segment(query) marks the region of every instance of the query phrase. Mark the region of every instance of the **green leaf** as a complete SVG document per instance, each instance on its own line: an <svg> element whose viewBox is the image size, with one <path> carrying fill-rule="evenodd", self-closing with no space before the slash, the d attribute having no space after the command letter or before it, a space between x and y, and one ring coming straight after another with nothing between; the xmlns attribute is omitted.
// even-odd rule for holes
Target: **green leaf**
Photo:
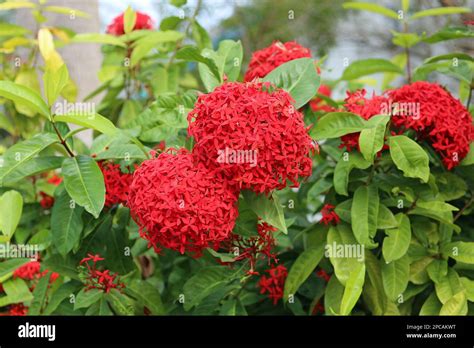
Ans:
<svg viewBox="0 0 474 348"><path fill-rule="evenodd" d="M331 277L327 285L324 298L324 306L326 310L326 315L338 315L340 311L342 299L344 294L344 286L339 283L337 277Z"/></svg>
<svg viewBox="0 0 474 348"><path fill-rule="evenodd" d="M336 226L331 226L328 233L327 240L327 245L325 253L325 256L329 258L334 268L335 274L341 284L344 286L350 277L351 272L360 262L360 255L357 255L357 251L363 250L363 246L359 245L356 241L349 226L344 224L340 224Z"/></svg>
<svg viewBox="0 0 474 348"><path fill-rule="evenodd" d="M80 43L94 43L112 45L126 48L126 43L125 43L117 37L109 34L93 33L80 33L82 34L77 34L72 38L71 42Z"/></svg>
<svg viewBox="0 0 474 348"><path fill-rule="evenodd" d="M399 47L409 48L415 45L421 41L422 37L415 33L402 33L394 31L391 31L393 36L392 42L396 45L401 46Z"/></svg>
<svg viewBox="0 0 474 348"><path fill-rule="evenodd" d="M320 201L318 199L321 194L327 191L333 186L333 181L325 177L318 179L315 183L314 183L310 189L307 194L307 199L309 204L318 205Z"/></svg>
<svg viewBox="0 0 474 348"><path fill-rule="evenodd" d="M408 255L406 255L401 258L395 261L388 263L382 262L382 274L383 286L386 294L389 300L395 302L398 298L405 290L408 284L409 279L410 267L410 259Z"/></svg>
<svg viewBox="0 0 474 348"><path fill-rule="evenodd" d="M351 64L345 69L341 78L343 80L354 80L361 77L377 73L388 72L400 74L404 74L401 68L390 61L384 59L372 58L355 61Z"/></svg>
<svg viewBox="0 0 474 348"><path fill-rule="evenodd" d="M47 68L43 76L45 91L49 106L53 105L53 104L66 86L69 80L69 75L68 70L66 64L62 64L58 69L54 70L50 68Z"/></svg>
<svg viewBox="0 0 474 348"><path fill-rule="evenodd" d="M238 316L247 315L245 308L239 300L234 298L233 298L226 300L222 305L219 314L221 316Z"/></svg>
<svg viewBox="0 0 474 348"><path fill-rule="evenodd" d="M407 252L410 244L411 238L411 228L410 221L407 215L400 213L395 216L397 220L398 228L386 230L387 237L384 239L382 249L383 255L386 262L391 262L399 259L403 257Z"/></svg>
<svg viewBox="0 0 474 348"><path fill-rule="evenodd" d="M15 259L8 259L2 262L0 262L0 283L4 283L6 280L12 276L13 272L21 266L29 262L30 260L31 259L23 258L19 258Z"/></svg>
<svg viewBox="0 0 474 348"><path fill-rule="evenodd" d="M443 245L442 250L443 256L447 257L451 257L457 261L469 264L474 264L474 242L466 242L458 241Z"/></svg>
<svg viewBox="0 0 474 348"><path fill-rule="evenodd" d="M452 316L466 315L468 312L468 306L465 292L463 291L458 293L451 298L444 304L442 306L439 315L454 315Z"/></svg>
<svg viewBox="0 0 474 348"><path fill-rule="evenodd" d="M362 292L363 287L365 278L365 274L366 268L364 263L358 263L355 268L351 272L349 278L346 283L340 309L340 314L345 315L349 315L357 302Z"/></svg>
<svg viewBox="0 0 474 348"><path fill-rule="evenodd" d="M364 2L347 2L343 4L343 8L348 9L362 10L383 15L390 18L397 19L398 19L398 14L394 11L392 10L377 4L370 3Z"/></svg>
<svg viewBox="0 0 474 348"><path fill-rule="evenodd" d="M96 114L77 114L55 115L54 118L54 122L67 122L82 126L91 128L101 132L108 135L116 135L117 129L111 121L103 116L99 114L95 113Z"/></svg>
<svg viewBox="0 0 474 348"><path fill-rule="evenodd" d="M441 7L439 8L433 8L417 12L412 15L412 16L408 19L413 20L429 16L434 16L445 15L454 14L467 13L471 12L471 9L466 7Z"/></svg>
<svg viewBox="0 0 474 348"><path fill-rule="evenodd" d="M191 46L186 46L177 51L176 58L187 61L193 61L205 64L217 80L217 81L222 82L220 73L216 64L213 59L203 56L197 47Z"/></svg>
<svg viewBox="0 0 474 348"><path fill-rule="evenodd" d="M70 298L78 289L83 287L83 283L75 282L70 281L61 285L50 297L47 305L43 313L45 315L52 315L59 306L66 298Z"/></svg>
<svg viewBox="0 0 474 348"><path fill-rule="evenodd" d="M462 285L459 277L457 273L453 268L449 268L446 277L441 277L439 282L435 283L435 287L436 293L440 301L444 304L454 296L460 292L463 292L464 289Z"/></svg>
<svg viewBox="0 0 474 348"><path fill-rule="evenodd" d="M349 176L351 172L354 168L362 169L366 169L371 166L370 162L365 160L362 155L356 152L343 154L343 158L339 160L335 168L333 179L334 185L335 190L338 194L348 196L348 192L347 189L349 181Z"/></svg>
<svg viewBox="0 0 474 348"><path fill-rule="evenodd" d="M316 140L320 140L332 138L337 138L347 134L359 132L363 130L366 126L366 123L363 118L355 114L347 112L333 112L325 115L317 121L315 127L311 131L311 136Z"/></svg>
<svg viewBox="0 0 474 348"><path fill-rule="evenodd" d="M263 82L269 82L277 87L281 88L290 93L295 101L295 107L298 109L304 105L315 96L320 84L320 78L316 71L313 60L310 58L298 58L283 64L271 71L268 75L263 78Z"/></svg>
<svg viewBox="0 0 474 348"><path fill-rule="evenodd" d="M188 279L184 285L183 291L184 295L184 309L188 311L193 307L199 304L206 297L224 286L237 275L238 272L227 269L220 266L209 266L211 267L202 268L194 275Z"/></svg>
<svg viewBox="0 0 474 348"><path fill-rule="evenodd" d="M387 308L387 298L384 291L383 284L381 269L381 265L379 261L370 251L366 251L365 256L365 263L368 277L365 282L363 296L366 291L365 287L369 287L369 297L367 303L371 305L373 315L381 315L385 313ZM364 295L364 301L367 299Z"/></svg>
<svg viewBox="0 0 474 348"><path fill-rule="evenodd" d="M90 16L88 13L72 8L61 6L46 6L42 8L44 11L62 14L70 16L73 15L76 17L90 18Z"/></svg>
<svg viewBox="0 0 474 348"><path fill-rule="evenodd" d="M462 160L461 165L464 166L470 165L474 164L474 143L472 143L471 142L469 151L465 158Z"/></svg>
<svg viewBox="0 0 474 348"><path fill-rule="evenodd" d="M33 295L33 299L28 309L28 315L42 315L42 310L46 303L46 296L49 284L51 274L49 272L39 280L37 285L36 285L32 294Z"/></svg>
<svg viewBox="0 0 474 348"><path fill-rule="evenodd" d="M474 302L474 280L464 277L460 277L460 280L463 287L466 291L466 295L467 299L471 302Z"/></svg>
<svg viewBox="0 0 474 348"><path fill-rule="evenodd" d="M311 274L320 262L324 254L325 238L325 234L319 232L319 244L314 244L308 249L301 253L295 261L290 269L284 285L284 301L286 302L290 295L295 295L299 288Z"/></svg>
<svg viewBox="0 0 474 348"><path fill-rule="evenodd" d="M362 130L359 137L359 143L360 151L366 160L373 163L374 157L382 148L384 144L384 139L386 126L391 116L385 115L376 115L371 118L368 123L371 127Z"/></svg>
<svg viewBox="0 0 474 348"><path fill-rule="evenodd" d="M212 49L212 42L210 37L206 30L201 26L197 20L192 21L192 32L193 38L197 45L201 50L205 48ZM179 20L179 17L175 17L178 18Z"/></svg>
<svg viewBox="0 0 474 348"><path fill-rule="evenodd" d="M430 172L429 165L429 160L428 156L421 146L414 141L407 137L402 135L397 136L393 136L389 138L390 154L397 168L404 172L404 177L419 178L424 182L428 182Z"/></svg>
<svg viewBox="0 0 474 348"><path fill-rule="evenodd" d="M9 173L3 180L4 185L10 185L13 183L17 182L26 177L35 175L55 169L60 167L65 157L55 156L47 156L43 157L39 157L33 158L25 162L14 170Z"/></svg>
<svg viewBox="0 0 474 348"><path fill-rule="evenodd" d="M98 153L95 158L97 160L112 159L129 161L135 159L139 159L144 160L147 158L143 152L137 145L133 144L122 144L120 145L115 145L103 151Z"/></svg>
<svg viewBox="0 0 474 348"><path fill-rule="evenodd" d="M219 68L227 77L227 81L236 81L239 76L241 68L243 56L243 49L242 44L239 39L239 41L228 40L224 40L219 43L219 47L217 52L220 58L219 61Z"/></svg>
<svg viewBox="0 0 474 348"><path fill-rule="evenodd" d="M99 300L104 296L104 292L97 289L92 288L94 289L86 290L84 287L77 295L75 299L74 306L74 310L78 310L77 309L89 307Z"/></svg>
<svg viewBox="0 0 474 348"><path fill-rule="evenodd" d="M184 34L180 32L171 30L164 31L153 31L135 41L133 45L133 49L130 62L132 66L134 66L139 63L142 59L147 56L152 49L157 49L161 44L169 42L177 42L183 39Z"/></svg>
<svg viewBox="0 0 474 348"><path fill-rule="evenodd" d="M379 206L379 211L377 221L377 229L389 229L398 227L398 223L390 209L387 208L384 204L380 203Z"/></svg>
<svg viewBox="0 0 474 348"><path fill-rule="evenodd" d="M444 28L432 35L423 39L423 41L430 44L437 43L443 41L455 39L474 38L474 31L467 26L461 26L459 27L448 27Z"/></svg>
<svg viewBox="0 0 474 348"><path fill-rule="evenodd" d="M286 234L288 232L286 225L283 211L282 206L279 200L277 195L275 193L269 198L262 194L258 195L251 191L247 190L242 192L244 198L248 205L255 213L259 217L264 221L273 226L277 228Z"/></svg>
<svg viewBox="0 0 474 348"><path fill-rule="evenodd" d="M36 4L32 2L26 1L7 1L0 4L0 11L10 10L14 9L29 8L35 8L36 6Z"/></svg>
<svg viewBox="0 0 474 348"><path fill-rule="evenodd" d="M351 218L354 235L357 241L361 244L370 248L376 246L372 240L375 235L377 228L377 223L379 207L379 196L377 187L373 185L367 186L359 186L355 192L352 204Z"/></svg>
<svg viewBox="0 0 474 348"><path fill-rule="evenodd" d="M81 234L83 227L83 223L82 218L83 208L73 202L67 192L63 190L60 195L56 197L51 216L51 230L52 242L56 247L59 252L63 256L70 252L80 239Z"/></svg>
<svg viewBox="0 0 474 348"><path fill-rule="evenodd" d="M136 22L137 17L137 13L129 6L128 6L124 13L124 30L125 34L129 33L134 29Z"/></svg>
<svg viewBox="0 0 474 348"><path fill-rule="evenodd" d="M344 221L350 224L351 222L351 217L352 199L348 199L340 203L336 206L335 211L338 214L342 221Z"/></svg>
<svg viewBox="0 0 474 348"><path fill-rule="evenodd" d="M75 157L65 159L62 166L62 173L64 177L65 188L71 197L75 202L83 207L97 219L105 203L105 192L104 179L101 170L93 159L86 156L80 155Z"/></svg>
<svg viewBox="0 0 474 348"><path fill-rule="evenodd" d="M11 190L4 193L0 198L0 229L4 236L6 236L8 240L12 237L17 227L21 217L23 209L23 200L22 196L18 191Z"/></svg>
<svg viewBox="0 0 474 348"><path fill-rule="evenodd" d="M420 311L419 315L422 316L438 316L440 312L442 305L442 304L438 299L436 295L433 291L424 303Z"/></svg>
<svg viewBox="0 0 474 348"><path fill-rule="evenodd" d="M127 284L126 291L130 293L131 296L136 298L140 300L143 304L145 306L150 310L153 315L163 315L167 313L162 302L160 293L157 288L148 282L143 280L134 280L129 284Z"/></svg>
<svg viewBox="0 0 474 348"><path fill-rule="evenodd" d="M427 272L427 268L432 261L433 263L434 258L426 256L410 264L410 276L409 280L414 284L420 285L429 282L429 277Z"/></svg>
<svg viewBox="0 0 474 348"><path fill-rule="evenodd" d="M0 81L0 96L11 100L27 107L50 119L51 115L47 104L43 100L39 94L31 88L8 81Z"/></svg>
<svg viewBox="0 0 474 348"><path fill-rule="evenodd" d="M310 58L302 58L298 59L292 60L279 66L263 78L263 82L269 82L276 86L285 90L292 96L295 101L295 108L299 109L315 96L320 84L320 78L315 68L314 61Z"/></svg>
<svg viewBox="0 0 474 348"><path fill-rule="evenodd" d="M28 286L24 280L20 278L12 278L2 284L6 296L0 297L0 308L10 304L20 303L27 302L33 300L33 297L30 291Z"/></svg>
<svg viewBox="0 0 474 348"><path fill-rule="evenodd" d="M108 301L111 305L117 315L134 315L134 301L127 296L116 289L112 289L110 292L105 295Z"/></svg>
<svg viewBox="0 0 474 348"><path fill-rule="evenodd" d="M53 143L58 141L58 137L50 133L40 133L27 140L18 143L9 148L5 153L3 157L3 166L0 166L0 184L3 185L3 180L16 171L21 169L22 166L40 152Z"/></svg>
<svg viewBox="0 0 474 348"><path fill-rule="evenodd" d="M426 269L428 274L430 278L435 284L440 282L441 280L447 276L448 270L448 264L446 260L434 260L428 265Z"/></svg>

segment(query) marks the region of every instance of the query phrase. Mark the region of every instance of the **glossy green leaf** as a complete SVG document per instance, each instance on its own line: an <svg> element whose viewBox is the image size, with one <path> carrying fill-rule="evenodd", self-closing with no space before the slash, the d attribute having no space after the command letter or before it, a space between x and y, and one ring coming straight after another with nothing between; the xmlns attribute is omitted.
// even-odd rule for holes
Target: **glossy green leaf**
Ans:
<svg viewBox="0 0 474 348"><path fill-rule="evenodd" d="M359 78L365 76L377 73L384 73L388 72L400 74L404 74L401 68L390 61L384 59L372 58L355 61L351 64L345 69L341 78L343 80L354 80Z"/></svg>
<svg viewBox="0 0 474 348"><path fill-rule="evenodd" d="M50 111L47 104L43 100L39 94L35 91L28 87L21 85L8 81L0 81L0 96L11 100L22 105L24 105L31 109L48 118L50 118Z"/></svg>
<svg viewBox="0 0 474 348"><path fill-rule="evenodd" d="M462 315L466 315L468 312L468 308L466 296L465 292L463 291L456 294L443 304L439 313L441 316L446 315L457 316Z"/></svg>
<svg viewBox="0 0 474 348"><path fill-rule="evenodd" d="M94 43L126 47L125 43L117 37L113 35L100 33L81 33L74 36L71 41L77 43Z"/></svg>
<svg viewBox="0 0 474 348"><path fill-rule="evenodd" d="M71 198L65 190L63 190L60 195L56 197L51 216L51 230L52 242L61 255L65 255L70 252L80 239L83 227L82 214L84 209L80 206L74 203Z"/></svg>
<svg viewBox="0 0 474 348"><path fill-rule="evenodd" d="M340 137L347 134L359 132L365 128L366 124L363 118L355 114L347 112L333 112L325 115L320 119L316 123L315 127L311 131L311 136L316 140L320 140Z"/></svg>
<svg viewBox="0 0 474 348"><path fill-rule="evenodd" d="M125 34L129 33L134 29L136 22L137 17L137 13L129 6L128 6L124 13L123 17L124 25L124 30Z"/></svg>
<svg viewBox="0 0 474 348"><path fill-rule="evenodd" d="M341 303L340 312L341 315L349 315L357 302L362 292L363 287L365 278L365 274L366 268L364 263L357 263L354 269L352 269L349 278L346 283L343 296Z"/></svg>
<svg viewBox="0 0 474 348"><path fill-rule="evenodd" d="M320 78L316 70L313 59L308 58L299 58L283 64L271 71L268 75L264 77L263 81L272 83L274 85L287 91L292 96L295 101L295 108L299 109L309 101L316 93L320 84Z"/></svg>
<svg viewBox="0 0 474 348"><path fill-rule="evenodd" d="M337 194L348 196L348 192L347 189L349 181L349 176L351 172L354 168L362 169L366 169L370 166L370 162L365 160L360 154L356 152L352 152L344 155L338 162L335 169L333 178L334 184L334 188Z"/></svg>
<svg viewBox="0 0 474 348"><path fill-rule="evenodd" d="M380 14L393 19L398 19L398 14L394 11L392 10L377 4L365 2L347 2L342 5L346 9L350 9L361 10L370 12Z"/></svg>
<svg viewBox="0 0 474 348"><path fill-rule="evenodd" d="M366 160L373 163L374 157L382 148L384 144L384 139L386 126L391 116L385 115L376 115L371 118L368 123L368 128L362 130L359 137L359 143L360 151Z"/></svg>
<svg viewBox="0 0 474 348"><path fill-rule="evenodd" d="M440 278L438 283L435 283L435 287L436 293L440 301L444 304L454 296L460 292L462 292L464 289L461 283L459 276L455 270L451 268L449 268L446 276Z"/></svg>
<svg viewBox="0 0 474 348"><path fill-rule="evenodd" d="M421 18L429 16L434 16L445 15L456 14L467 13L471 12L471 9L466 7L459 7L455 6L451 7L447 6L447 7L432 8L414 13L410 18L410 20L418 19Z"/></svg>
<svg viewBox="0 0 474 348"><path fill-rule="evenodd" d="M17 227L21 217L23 209L23 200L22 196L18 191L11 190L4 193L0 198L0 229L3 235L10 239L14 233Z"/></svg>
<svg viewBox="0 0 474 348"><path fill-rule="evenodd" d="M93 114L76 114L54 115L54 122L67 122L75 124L80 126L94 129L108 135L113 135L117 133L117 129L111 121L100 114L95 113Z"/></svg>
<svg viewBox="0 0 474 348"><path fill-rule="evenodd" d="M399 259L404 256L407 252L410 244L411 238L411 225L408 216L402 213L398 213L395 217L397 220L398 228L390 229L386 230L387 237L384 239L382 249L383 255L386 262L391 262Z"/></svg>
<svg viewBox="0 0 474 348"><path fill-rule="evenodd" d="M87 156L79 155L79 156L68 158L63 162L62 168L62 172L64 179L65 188L71 197L75 202L83 207L96 218L98 217L105 203L105 192L104 179L101 170L93 159Z"/></svg>
<svg viewBox="0 0 474 348"><path fill-rule="evenodd" d="M369 248L376 246L372 240L377 229L377 225L379 206L379 199L378 190L375 185L370 185L368 186L361 186L355 191L352 205L351 218L354 235L357 241L361 244Z"/></svg>
<svg viewBox="0 0 474 348"><path fill-rule="evenodd" d="M286 225L283 211L282 206L276 194L274 194L270 197L266 197L266 196L262 194L258 195L250 191L243 191L242 193L247 203L252 210L264 221L277 228L283 232L287 234L287 229Z"/></svg>
<svg viewBox="0 0 474 348"><path fill-rule="evenodd" d="M48 102L49 106L53 105L53 104L66 86L69 80L69 75L68 70L65 64L62 64L58 69L54 70L50 68L46 69L43 77L45 92Z"/></svg>
<svg viewBox="0 0 474 348"><path fill-rule="evenodd" d="M389 138L390 154L397 168L404 172L404 176L414 178L419 178L424 182L428 182L430 172L428 156L421 146L414 141L407 137L402 135L397 136L393 136Z"/></svg>
<svg viewBox="0 0 474 348"><path fill-rule="evenodd" d="M410 267L410 258L406 255L401 258L395 261L389 263L385 263L382 259L382 277L384 289L387 296L389 300L395 302L399 297L405 290L408 284L409 279Z"/></svg>

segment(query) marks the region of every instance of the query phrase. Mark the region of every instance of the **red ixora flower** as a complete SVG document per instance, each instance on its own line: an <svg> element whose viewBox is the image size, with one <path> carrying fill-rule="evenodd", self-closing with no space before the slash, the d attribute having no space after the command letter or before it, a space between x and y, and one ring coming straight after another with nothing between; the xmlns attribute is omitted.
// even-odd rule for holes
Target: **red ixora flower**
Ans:
<svg viewBox="0 0 474 348"><path fill-rule="evenodd" d="M284 189L287 185L287 179L293 187L297 187L299 177L308 177L312 171L312 161L309 155L315 148L303 120L303 115L294 108L291 96L285 91L274 87L266 83L253 82L243 83L233 82L223 84L210 93L199 96L194 108L188 115L189 126L188 133L195 138L193 153L197 159L207 167L219 172L241 188L250 189L258 193L267 193L275 189Z"/></svg>
<svg viewBox="0 0 474 348"><path fill-rule="evenodd" d="M113 19L112 23L109 24L107 28L107 33L118 36L125 34L124 27L124 12ZM136 21L133 30L149 29L153 29L154 23L150 16L141 12L136 11Z"/></svg>
<svg viewBox="0 0 474 348"><path fill-rule="evenodd" d="M109 161L99 161L98 164L101 170L104 177L105 189L106 190L105 205L106 207L110 207L116 204L126 204L127 202L130 187L133 177L131 173L122 172L120 164L115 164Z"/></svg>
<svg viewBox="0 0 474 348"><path fill-rule="evenodd" d="M19 304L14 304L10 305L8 314L11 316L26 316L29 308L22 303L17 303Z"/></svg>
<svg viewBox="0 0 474 348"><path fill-rule="evenodd" d="M331 222L334 226L340 222L340 218L334 210L335 206L334 206L330 204L325 204L327 205L324 205L321 211L322 217L320 221L326 225L330 224Z"/></svg>
<svg viewBox="0 0 474 348"><path fill-rule="evenodd" d="M130 192L128 204L134 219L140 227L140 234L159 252L161 246L183 253L187 251L198 257L202 254L203 249L209 247L217 249L221 242L228 239L234 226L238 213L237 205L238 193L234 187L230 187L226 180L210 170L203 163L194 163L192 154L185 150L168 149L156 158L143 162L134 174Z"/></svg>
<svg viewBox="0 0 474 348"><path fill-rule="evenodd" d="M265 275L262 276L258 284L260 288L260 293L263 294L268 293L268 297L272 300L274 305L276 305L279 299L283 298L284 289L284 285L286 278L288 274L287 268L283 265L272 266L272 267L266 271L269 275L268 277Z"/></svg>
<svg viewBox="0 0 474 348"><path fill-rule="evenodd" d="M445 167L449 170L458 165L468 152L470 144L474 139L474 127L472 123L472 117L463 104L438 84L423 81L419 81L388 92L388 95L393 103L397 103L397 111L392 117L392 123L401 130L412 129L416 131L419 139L426 139L441 156ZM419 106L418 113L407 113L410 105Z"/></svg>
<svg viewBox="0 0 474 348"><path fill-rule="evenodd" d="M111 289L115 289L120 290L126 286L121 282L119 277L117 273L114 273L109 270L101 271L97 269L97 262L105 260L99 255L95 255L89 254L81 260L79 265L85 267L86 273L85 277L86 291L93 289L97 289L107 293L109 293Z"/></svg>
<svg viewBox="0 0 474 348"><path fill-rule="evenodd" d="M62 178L58 176L55 174L53 174L47 181L47 182L56 186L57 186L62 182Z"/></svg>
<svg viewBox="0 0 474 348"><path fill-rule="evenodd" d="M53 197L42 191L39 192L39 193L41 197L40 204L42 208L47 209L51 208L54 204L54 197Z"/></svg>
<svg viewBox="0 0 474 348"><path fill-rule="evenodd" d="M248 69L244 77L244 81L251 81L257 78L261 78L265 76L277 67L289 61L301 58L311 58L311 52L309 49L302 46L296 42L288 42L284 43L276 41L269 46L263 49L254 52L251 58Z"/></svg>
<svg viewBox="0 0 474 348"><path fill-rule="evenodd" d="M36 286L36 282L41 278L47 275L49 272L48 270L40 271L41 265L40 261L31 261L21 266L13 272L13 278L20 278L29 281L33 281L31 285L32 290ZM51 272L49 282L51 283L55 281L59 276L59 274L55 272Z"/></svg>
<svg viewBox="0 0 474 348"><path fill-rule="evenodd" d="M366 97L367 90L363 89L352 92L347 91L347 95L344 106L348 111L358 115L367 120L374 116L382 113L384 103L389 102L385 96L378 96L374 93L370 99ZM359 150L359 133L350 133L341 137L342 144L341 142L340 148L346 148L346 151L350 152L354 149Z"/></svg>
<svg viewBox="0 0 474 348"><path fill-rule="evenodd" d="M321 269L317 271L316 274L317 277L322 279L326 282L330 282L329 281L331 277L325 270Z"/></svg>

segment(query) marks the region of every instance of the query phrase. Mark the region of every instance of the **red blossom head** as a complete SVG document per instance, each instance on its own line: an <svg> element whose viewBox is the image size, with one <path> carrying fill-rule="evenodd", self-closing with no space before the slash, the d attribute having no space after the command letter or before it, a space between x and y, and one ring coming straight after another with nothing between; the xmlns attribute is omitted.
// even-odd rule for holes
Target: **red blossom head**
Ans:
<svg viewBox="0 0 474 348"><path fill-rule="evenodd" d="M47 181L47 182L56 186L57 186L62 182L62 178L55 174L53 174Z"/></svg>
<svg viewBox="0 0 474 348"><path fill-rule="evenodd" d="M51 196L42 191L39 193L41 197L40 204L42 208L47 209L51 208L54 204L54 197Z"/></svg>
<svg viewBox="0 0 474 348"><path fill-rule="evenodd" d="M126 204L128 197L133 176L131 173L122 172L120 164L115 164L109 161L99 161L98 164L101 170L104 177L105 189L106 190L105 205L106 207L110 207L116 204Z"/></svg>
<svg viewBox="0 0 474 348"><path fill-rule="evenodd" d="M197 159L207 167L219 172L241 188L250 189L258 193L285 188L288 180L294 187L298 186L298 178L310 176L312 169L312 161L309 154L315 149L303 120L303 115L294 108L291 96L285 91L266 84L256 82L242 83L233 82L223 84L210 93L200 96L194 108L188 115L189 126L188 133L195 138L193 153Z"/></svg>
<svg viewBox="0 0 474 348"><path fill-rule="evenodd" d="M327 205L324 205L321 211L322 217L320 221L326 225L330 224L331 222L334 226L340 222L340 218L334 210L335 206L334 206L330 204L325 204Z"/></svg>
<svg viewBox="0 0 474 348"><path fill-rule="evenodd" d="M188 251L197 257L201 255L203 249L208 247L217 248L222 241L228 239L234 226L238 213L237 205L238 193L235 189L230 187L226 181L201 163L194 163L192 154L183 149L177 151L172 149L161 154L156 158L143 162L134 174L128 204L135 220L140 227L141 236L149 241L158 253L161 246L184 253Z"/></svg>
<svg viewBox="0 0 474 348"><path fill-rule="evenodd" d="M426 139L441 156L444 164L448 170L458 165L468 152L470 144L474 139L474 128L471 115L461 102L438 84L423 81L419 81L388 92L390 99L398 105L398 111L392 117L392 123L401 130L412 129L416 131L419 139ZM406 109L411 105L419 106L419 114L403 114Z"/></svg>
<svg viewBox="0 0 474 348"><path fill-rule="evenodd" d="M268 276L264 275L261 278L258 284L260 288L260 293L263 294L268 293L268 297L272 300L274 305L283 297L284 291L284 285L286 278L288 274L287 268L283 265L273 266L267 270Z"/></svg>
<svg viewBox="0 0 474 348"><path fill-rule="evenodd" d="M311 58L311 51L295 42L288 42L284 43L276 41L269 46L263 49L254 52L251 58L248 69L244 77L244 81L251 81L257 78L261 78L265 76L277 67L289 61L301 58Z"/></svg>
<svg viewBox="0 0 474 348"><path fill-rule="evenodd" d="M19 304L14 304L10 305L8 314L11 316L26 316L28 312L28 307L26 306L22 303L17 303Z"/></svg>
<svg viewBox="0 0 474 348"><path fill-rule="evenodd" d="M102 270L97 269L97 262L105 260L98 255L87 254L89 255L82 259L79 264L84 272L83 273L84 280L86 287L86 291L93 289L97 289L102 291L108 293L113 289L121 290L126 286L121 282L119 277L117 273L114 273L109 270Z"/></svg>
<svg viewBox="0 0 474 348"><path fill-rule="evenodd" d="M109 24L106 32L109 34L119 36L125 34L124 27L124 12L113 19L112 23ZM150 16L141 12L136 11L136 21L133 30L149 29L153 29L154 23Z"/></svg>
<svg viewBox="0 0 474 348"><path fill-rule="evenodd" d="M36 261L31 261L21 266L13 272L13 277L16 278L20 278L26 280L31 280L39 278L41 274L40 271L41 266L40 262Z"/></svg>

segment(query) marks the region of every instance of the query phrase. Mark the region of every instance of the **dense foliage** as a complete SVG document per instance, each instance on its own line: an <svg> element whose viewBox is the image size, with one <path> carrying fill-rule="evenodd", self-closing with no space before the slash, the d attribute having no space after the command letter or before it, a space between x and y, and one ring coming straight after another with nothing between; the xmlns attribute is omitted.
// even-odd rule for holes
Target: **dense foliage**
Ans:
<svg viewBox="0 0 474 348"><path fill-rule="evenodd" d="M224 39L215 46L197 19L198 9L189 16L164 18L158 25L146 14L128 9L107 27L107 33L77 33L47 24L43 13L50 11L72 16L88 16L76 10L24 1L0 3L0 10L31 10L39 25L36 33L14 24L0 23L0 53L2 58L0 127L2 132L0 178L0 313L7 315L251 315L274 314L317 315L464 315L474 313L474 127L469 106L472 93L474 59L465 53L450 53L430 58L412 70L410 59L410 47L473 37L471 26L448 27L431 34L408 32L408 23L427 16L454 15L471 11L460 7L435 8L413 13L407 0L401 0L399 12L368 3L344 2L345 9L366 10L404 23L405 32L393 32L393 41L401 51L391 60L375 58L349 62L338 81L326 81L324 62L313 60L311 50L295 42L275 42L254 52L244 70L242 42ZM85 42L102 43L103 63L99 74L101 85L80 103L76 101L77 89L57 48L66 45L80 45ZM372 94L365 91L363 76L384 73L380 92ZM444 74L460 90L451 92L435 80ZM95 130L92 145L85 144L77 134L88 129ZM336 88L348 89L343 101L330 97ZM16 60L19 49L30 52L27 61ZM34 262L18 251L37 250ZM186 1L171 1L177 8ZM97 106L91 99L100 96Z"/></svg>

